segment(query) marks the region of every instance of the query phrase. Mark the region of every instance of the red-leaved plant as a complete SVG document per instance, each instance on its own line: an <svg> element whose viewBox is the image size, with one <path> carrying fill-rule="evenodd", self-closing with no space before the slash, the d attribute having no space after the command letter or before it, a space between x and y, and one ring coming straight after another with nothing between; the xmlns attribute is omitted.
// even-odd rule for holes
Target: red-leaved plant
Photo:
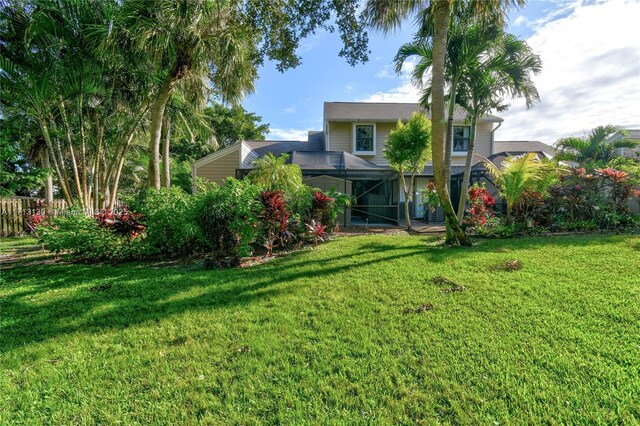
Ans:
<svg viewBox="0 0 640 426"><path fill-rule="evenodd" d="M335 199L325 194L321 191L317 191L313 193L312 206L311 219L316 220L322 223L330 223L330 213L334 203Z"/></svg>
<svg viewBox="0 0 640 426"><path fill-rule="evenodd" d="M264 231L265 246L267 250L266 256L271 256L274 245L277 239L284 243L292 238L292 234L289 231L289 219L291 215L282 191L277 190L271 191L264 191L259 194L258 199L261 205L261 209L258 216L261 221L261 225Z"/></svg>
<svg viewBox="0 0 640 426"><path fill-rule="evenodd" d="M486 224L488 219L494 216L493 207L495 204L495 198L488 192L484 186L481 186L476 183L468 189L468 201L469 207L468 214L465 219L466 222L474 226L482 226Z"/></svg>
<svg viewBox="0 0 640 426"><path fill-rule="evenodd" d="M317 246L318 242L323 242L328 240L329 236L326 230L327 226L313 220L312 220L311 224L306 224L306 225L314 244L314 247Z"/></svg>
<svg viewBox="0 0 640 426"><path fill-rule="evenodd" d="M594 169L596 174L603 179L605 186L609 187L610 191L610 196L617 211L621 212L626 210L626 204L627 200L632 194L632 185L630 182L630 178L629 173L607 167L608 168Z"/></svg>
<svg viewBox="0 0 640 426"><path fill-rule="evenodd" d="M125 210L121 213L115 213L110 210L102 210L94 216L100 227L108 228L116 234L127 238L130 240L137 238L146 229L142 222L142 218L141 214Z"/></svg>

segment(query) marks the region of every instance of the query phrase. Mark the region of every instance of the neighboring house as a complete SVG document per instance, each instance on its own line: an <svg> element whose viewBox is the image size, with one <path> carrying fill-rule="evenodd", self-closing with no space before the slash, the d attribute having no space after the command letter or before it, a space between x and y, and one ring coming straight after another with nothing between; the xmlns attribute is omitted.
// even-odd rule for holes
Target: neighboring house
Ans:
<svg viewBox="0 0 640 426"><path fill-rule="evenodd" d="M557 150L555 147L539 141L494 141L494 148L495 152L543 152L549 158L556 156Z"/></svg>
<svg viewBox="0 0 640 426"><path fill-rule="evenodd" d="M607 139L608 142L613 142L619 140L623 138L635 141L640 143L640 129L632 129L629 128L625 129L626 135L623 136L620 132L612 136ZM630 148L619 148L616 153L616 154L620 156L624 156L632 158L640 158L640 146L634 149Z"/></svg>
<svg viewBox="0 0 640 426"><path fill-rule="evenodd" d="M332 187L341 192L352 195L354 201L346 216L340 219L349 224L374 223L397 223L403 219L401 206L403 195L397 174L389 165L384 155L385 140L399 119L406 121L415 112L420 110L419 105L412 103L382 103L324 102L323 131L309 132L308 141L239 141L235 144L194 162L193 167L193 176L220 183L229 176L242 178L251 170L253 161L269 152L277 156L283 153L289 154L289 161L300 166L306 184L325 190ZM470 125L466 124L464 110L458 109L454 116L454 130L452 152L452 197L456 206L469 140ZM503 151L495 147L494 134L504 120L492 115L486 115L479 121L475 146L475 164L483 157L494 158ZM423 217L421 191L433 176L432 166L428 166L416 177L414 199L411 211L415 217ZM517 152L543 151L541 146L526 146L527 142ZM484 169L479 165L473 169L472 179L481 179ZM442 220L440 211L433 215L432 220Z"/></svg>

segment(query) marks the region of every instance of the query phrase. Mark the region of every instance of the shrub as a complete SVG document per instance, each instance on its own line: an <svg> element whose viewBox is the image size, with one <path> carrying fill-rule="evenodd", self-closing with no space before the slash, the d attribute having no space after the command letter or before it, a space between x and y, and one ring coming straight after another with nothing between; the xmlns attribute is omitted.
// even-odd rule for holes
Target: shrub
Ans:
<svg viewBox="0 0 640 426"><path fill-rule="evenodd" d="M270 256L276 240L278 240L282 246L293 239L293 234L288 230L289 224L290 213L287 207L287 203L284 197L284 192L277 190L273 191L263 191L259 194L258 199L261 207L258 215L262 232L262 236L265 241L265 246L267 250L266 256Z"/></svg>
<svg viewBox="0 0 640 426"><path fill-rule="evenodd" d="M146 221L146 227L147 241L152 250L159 254L171 256L182 256L192 254L197 248L200 237L198 228L195 223L193 213L193 197L176 187L157 190L147 190L136 210L140 212Z"/></svg>
<svg viewBox="0 0 640 426"><path fill-rule="evenodd" d="M494 216L493 207L495 204L495 199L485 188L484 183L482 186L476 183L468 189L468 214L465 219L466 222L474 226L482 226L486 224L488 219Z"/></svg>
<svg viewBox="0 0 640 426"><path fill-rule="evenodd" d="M327 225L330 219L330 212L335 201L334 199L325 194L322 191L318 190L313 193L311 219Z"/></svg>
<svg viewBox="0 0 640 426"><path fill-rule="evenodd" d="M99 226L110 229L115 234L132 240L140 236L146 228L142 222L142 215L138 213L132 212L126 210L119 213L114 213L109 210L104 210L94 216Z"/></svg>
<svg viewBox="0 0 640 426"><path fill-rule="evenodd" d="M207 250L218 257L231 256L235 264L239 264L240 257L250 255L252 251L250 245L255 239L258 220L256 213L260 209L257 205L257 197L260 191L258 186L251 184L248 180L240 181L229 177L223 186L213 184L196 198L195 215L196 222L203 236L203 243Z"/></svg>
<svg viewBox="0 0 640 426"><path fill-rule="evenodd" d="M428 220L428 212L433 213L440 205L440 199L435 186L434 182L429 182L426 187L422 191L422 202L424 210L425 220Z"/></svg>
<svg viewBox="0 0 640 426"><path fill-rule="evenodd" d="M107 228L99 225L95 218L84 215L81 211L67 210L61 215L52 219L50 225L39 227L37 231L40 243L44 248L57 254L68 253L75 257L92 260L117 258L123 241Z"/></svg>
<svg viewBox="0 0 640 426"><path fill-rule="evenodd" d="M319 242L329 241L329 236L326 230L327 226L316 222L313 219L311 223L306 225L309 232L315 248Z"/></svg>
<svg viewBox="0 0 640 426"><path fill-rule="evenodd" d="M628 213L627 200L632 196L632 185L630 181L630 176L628 172L613 169L608 167L603 169L594 169L597 175L602 178L603 184L603 189L607 191L608 197L616 212L621 213Z"/></svg>

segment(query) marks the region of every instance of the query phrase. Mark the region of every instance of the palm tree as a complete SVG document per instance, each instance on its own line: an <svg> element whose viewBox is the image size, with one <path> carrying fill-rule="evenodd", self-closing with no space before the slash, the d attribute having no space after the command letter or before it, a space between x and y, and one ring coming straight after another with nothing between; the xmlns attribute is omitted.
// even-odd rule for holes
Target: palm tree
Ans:
<svg viewBox="0 0 640 426"><path fill-rule="evenodd" d="M301 168L295 164L288 164L289 155L285 154L275 157L271 152L263 157L258 159L253 162L254 169L247 176L250 181L269 190L279 189L290 195L295 193L303 186Z"/></svg>
<svg viewBox="0 0 640 426"><path fill-rule="evenodd" d="M536 188L536 181L538 178L538 173L541 167L541 163L535 153L528 153L522 156L505 158L502 163L500 168L486 158L484 159L487 169L493 178L501 196L505 199L507 206L507 211L506 220L507 224L511 223L511 213L514 206L519 201L526 190L532 188Z"/></svg>
<svg viewBox="0 0 640 426"><path fill-rule="evenodd" d="M508 109L509 105L504 102L506 98L525 98L526 108L531 108L539 99L539 94L531 78L531 74L538 74L543 67L539 56L535 54L525 42L510 34L501 33L497 40L490 42L489 48L469 64L460 82L458 100L458 104L465 108L471 123L469 143L466 157L457 215L461 223L463 218L467 196L466 195L469 183L478 121L484 114L494 111L500 112Z"/></svg>
<svg viewBox="0 0 640 426"><path fill-rule="evenodd" d="M251 92L256 75L255 63L257 51L252 34L239 26L232 6L225 2L178 0L167 0L145 1L131 0L123 3L120 19L121 29L139 52L150 57L162 67L164 76L156 90L151 108L149 150L150 157L148 178L150 187L159 189L161 184L160 173L160 150L165 111L166 106L177 83L186 77L209 78L224 101L236 101L246 93Z"/></svg>
<svg viewBox="0 0 640 426"><path fill-rule="evenodd" d="M621 127L610 125L599 126L591 130L591 132L583 137L569 137L560 139L556 144L560 151L556 156L557 160L571 161L579 163L591 163L592 166L598 165L602 166L612 160L616 155L616 150L622 148L635 148L640 146L639 142L631 140L625 138L626 134ZM623 136L621 139L612 139L619 134Z"/></svg>
<svg viewBox="0 0 640 426"><path fill-rule="evenodd" d="M452 205L448 187L447 175L451 172L446 170L446 155L450 156L450 152L446 152L445 129L444 76L447 39L449 24L453 12L454 17L466 14L460 12L465 10L474 15L480 16L484 22L504 22L507 7L514 5L522 6L525 0L430 0L391 1L383 0L368 0L363 13L371 26L386 32L399 28L402 21L409 15L417 14L420 26L418 35L431 36L433 49L431 109L432 113L432 152L435 184L447 222L459 244L465 246L471 246L471 241L458 221Z"/></svg>

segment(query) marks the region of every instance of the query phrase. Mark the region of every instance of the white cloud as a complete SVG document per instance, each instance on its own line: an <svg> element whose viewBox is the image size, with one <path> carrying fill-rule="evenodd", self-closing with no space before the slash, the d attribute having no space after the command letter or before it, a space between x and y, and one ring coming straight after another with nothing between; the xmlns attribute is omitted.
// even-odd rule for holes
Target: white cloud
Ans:
<svg viewBox="0 0 640 426"><path fill-rule="evenodd" d="M561 137L573 135L582 135L585 131L600 125L609 124L640 127L640 27L636 22L640 12L640 0L611 0L603 2L570 1L561 3L544 17L533 23L534 34L526 40L536 53L540 54L543 62L543 72L533 78L541 96L541 102L532 109L527 111L522 101L515 101L510 110L499 115L504 118L504 124L496 134L497 140L538 140L551 144ZM418 102L420 93L410 82L409 74L414 64L410 62L397 79L399 84L395 87L365 96L359 101L372 102Z"/></svg>
<svg viewBox="0 0 640 426"><path fill-rule="evenodd" d="M286 114L290 114L295 112L296 110L295 106L292 106L285 108L284 113Z"/></svg>
<svg viewBox="0 0 640 426"><path fill-rule="evenodd" d="M353 89L353 86L351 85L345 85L345 90L347 93L351 93Z"/></svg>
<svg viewBox="0 0 640 426"><path fill-rule="evenodd" d="M528 112L522 102L515 102L510 110L500 115L505 119L504 124L497 134L497 140L537 139L547 143L553 143L561 137L572 135L582 135L584 131L600 125L611 124L632 126L640 124L640 31L636 21L640 13L640 1L613 0L608 2L583 5L572 4L573 10L566 16L551 21L549 16L558 17L557 11L548 15L527 41L534 50L542 56L543 72L534 78L541 97L541 102ZM567 8L561 8L561 12L565 13Z"/></svg>
<svg viewBox="0 0 640 426"><path fill-rule="evenodd" d="M383 91L377 92L359 100L362 102L383 102L406 103L418 102L420 96L418 91L411 83L408 79L402 85L391 89L387 91Z"/></svg>
<svg viewBox="0 0 640 426"><path fill-rule="evenodd" d="M520 15L515 20L513 25L517 27L528 23L528 19L524 16Z"/></svg>
<svg viewBox="0 0 640 426"><path fill-rule="evenodd" d="M285 140L306 141L308 138L308 131L314 129L295 129L291 128L287 129L276 128L272 128L266 138L266 139L271 140Z"/></svg>
<svg viewBox="0 0 640 426"><path fill-rule="evenodd" d="M363 102L393 102L397 103L412 102L418 102L420 97L418 89L411 83L410 73L415 66L415 61L407 60L404 64L402 69L400 75L393 74L388 77L393 78L399 81L401 85L390 89L386 91L379 91L366 96L358 101Z"/></svg>
<svg viewBox="0 0 640 426"><path fill-rule="evenodd" d="M389 69L391 69L390 65L386 65L386 66L380 68L374 75L376 78L380 79L384 79L395 78L396 74Z"/></svg>

